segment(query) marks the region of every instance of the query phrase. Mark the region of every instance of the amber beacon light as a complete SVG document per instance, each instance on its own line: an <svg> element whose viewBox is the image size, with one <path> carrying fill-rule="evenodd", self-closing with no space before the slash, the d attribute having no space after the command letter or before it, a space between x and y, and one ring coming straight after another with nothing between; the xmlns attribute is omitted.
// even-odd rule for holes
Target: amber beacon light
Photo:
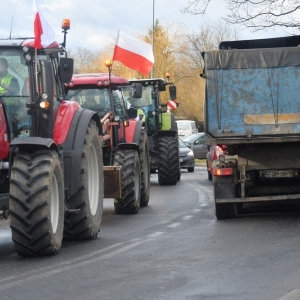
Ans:
<svg viewBox="0 0 300 300"><path fill-rule="evenodd" d="M63 19L61 28L64 30L69 30L70 28L70 20L68 19Z"/></svg>

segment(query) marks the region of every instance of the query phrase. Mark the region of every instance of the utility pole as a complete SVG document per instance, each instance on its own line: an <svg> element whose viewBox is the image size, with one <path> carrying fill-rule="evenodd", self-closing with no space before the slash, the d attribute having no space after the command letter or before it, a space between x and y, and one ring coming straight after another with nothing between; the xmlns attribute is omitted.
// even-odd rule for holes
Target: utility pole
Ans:
<svg viewBox="0 0 300 300"><path fill-rule="evenodd" d="M9 39L11 39L12 32L13 20L13 15L12 17L11 26Z"/></svg>
<svg viewBox="0 0 300 300"><path fill-rule="evenodd" d="M153 56L154 54L154 36L155 20L155 0L153 0L153 15L152 30L152 44ZM151 78L154 78L154 64L151 71Z"/></svg>

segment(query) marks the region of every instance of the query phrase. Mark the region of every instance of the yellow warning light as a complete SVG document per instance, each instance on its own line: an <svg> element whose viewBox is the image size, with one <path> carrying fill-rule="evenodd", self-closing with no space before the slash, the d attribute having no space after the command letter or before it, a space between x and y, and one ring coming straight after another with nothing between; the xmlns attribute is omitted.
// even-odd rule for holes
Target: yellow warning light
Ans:
<svg viewBox="0 0 300 300"><path fill-rule="evenodd" d="M47 101L43 101L40 103L40 107L44 109L48 109L50 107L50 103Z"/></svg>
<svg viewBox="0 0 300 300"><path fill-rule="evenodd" d="M70 28L70 20L68 19L63 19L61 28L64 30L69 30Z"/></svg>
<svg viewBox="0 0 300 300"><path fill-rule="evenodd" d="M107 67L111 67L112 66L112 62L110 60L106 60L105 63L106 68Z"/></svg>
<svg viewBox="0 0 300 300"><path fill-rule="evenodd" d="M129 127L129 120L125 120L124 123L124 127Z"/></svg>
<svg viewBox="0 0 300 300"><path fill-rule="evenodd" d="M169 79L171 75L169 74L171 73L166 73L166 78Z"/></svg>

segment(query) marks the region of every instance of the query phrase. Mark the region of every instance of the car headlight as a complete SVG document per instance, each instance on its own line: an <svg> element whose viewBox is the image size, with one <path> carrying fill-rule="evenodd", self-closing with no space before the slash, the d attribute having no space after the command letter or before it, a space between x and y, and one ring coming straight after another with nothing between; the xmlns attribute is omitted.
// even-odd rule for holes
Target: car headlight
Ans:
<svg viewBox="0 0 300 300"><path fill-rule="evenodd" d="M187 154L187 156L194 156L194 155L193 151L189 151Z"/></svg>

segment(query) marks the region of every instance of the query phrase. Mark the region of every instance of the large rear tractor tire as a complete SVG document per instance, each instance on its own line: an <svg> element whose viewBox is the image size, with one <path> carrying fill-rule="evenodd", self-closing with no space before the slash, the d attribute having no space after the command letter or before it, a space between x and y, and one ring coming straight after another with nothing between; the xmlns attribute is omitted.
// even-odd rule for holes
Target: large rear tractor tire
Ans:
<svg viewBox="0 0 300 300"><path fill-rule="evenodd" d="M114 199L115 212L118 214L132 214L137 213L140 207L141 180L141 172L139 156L137 151L124 149L125 150L119 150L115 153L114 166L122 166L122 181L121 193L122 197L119 199Z"/></svg>
<svg viewBox="0 0 300 300"><path fill-rule="evenodd" d="M215 215L218 220L231 219L235 218L235 217L237 213L237 208L235 203L218 203L217 204L216 199L221 198L236 198L236 195L234 185L229 182L224 182L224 179L213 176L213 181L214 203L214 207Z"/></svg>
<svg viewBox="0 0 300 300"><path fill-rule="evenodd" d="M160 185L176 185L177 181L180 180L180 173L179 156L178 141L176 137L168 136L163 136L158 139L159 162L158 173L158 181Z"/></svg>
<svg viewBox="0 0 300 300"><path fill-rule="evenodd" d="M75 212L66 212L64 236L71 239L92 239L96 238L101 226L103 209L104 185L103 170L102 149L100 146L98 129L94 121L91 121L87 129L82 152L81 159L79 163L81 167L80 178L80 183L78 191L67 201L68 207L70 209L75 210Z"/></svg>
<svg viewBox="0 0 300 300"><path fill-rule="evenodd" d="M140 206L143 207L148 206L150 193L150 168L149 153L149 149L148 138L146 133L144 129L142 129L139 141L140 155L141 177L141 187Z"/></svg>
<svg viewBox="0 0 300 300"><path fill-rule="evenodd" d="M10 215L10 221L12 233L12 239L14 243L14 247L18 254L22 256L36 256L56 254L61 246L63 235L64 209L64 183L62 167L57 151L45 149L47 150L40 150L30 153L18 152L14 159L11 175L10 184L10 197L9 201Z"/></svg>

